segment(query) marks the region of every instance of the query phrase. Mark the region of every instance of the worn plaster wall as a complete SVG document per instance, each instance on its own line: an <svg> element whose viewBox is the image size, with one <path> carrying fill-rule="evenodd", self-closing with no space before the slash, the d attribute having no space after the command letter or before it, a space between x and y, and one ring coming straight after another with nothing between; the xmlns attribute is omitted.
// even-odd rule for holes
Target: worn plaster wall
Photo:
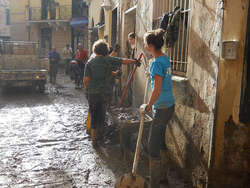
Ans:
<svg viewBox="0 0 250 188"><path fill-rule="evenodd" d="M88 3L89 9L89 28L91 28L96 27L99 22L100 22L101 6L102 1L100 0L94 0L90 1L85 1ZM89 43L89 50L88 50L91 54L92 50L92 46L91 46L92 44L90 40L91 40L91 35L92 31L90 29L89 33L89 37L88 38L90 39L88 45Z"/></svg>
<svg viewBox="0 0 250 188"><path fill-rule="evenodd" d="M10 30L11 40L28 40L28 36L26 30L26 0L10 0L10 22L11 20Z"/></svg>
<svg viewBox="0 0 250 188"><path fill-rule="evenodd" d="M176 102L176 107L175 114L172 121L168 126L166 133L166 143L168 147L168 158L170 162L171 169L176 170L186 181L190 187L202 187L206 186L208 179L208 171L210 162L215 116L218 69L219 65L220 49L223 10L222 9L222 2L218 0L207 0L203 1L197 0L191 1L191 13L190 22L191 22L189 42L188 70L185 78L175 76L173 79L173 89ZM154 5L153 1L138 1L137 8L136 31L137 37L137 53L143 51L143 36L145 32L152 29L152 16ZM135 101L137 106L143 102L144 91L146 79L143 66L136 74L136 80L134 84ZM145 53L147 62L151 58Z"/></svg>
<svg viewBox="0 0 250 188"><path fill-rule="evenodd" d="M203 187L207 185L211 154L216 105L217 84L220 50L222 23L223 12L222 7L223 5L221 1L217 0L208 0L204 1L194 0L191 3L191 9L189 42L188 67L186 79L174 78L173 83L173 89L176 100L176 112L171 123L168 127L166 137L166 142L169 148L169 152L171 159L175 164L175 168L180 170L189 184L195 187Z"/></svg>
<svg viewBox="0 0 250 188"><path fill-rule="evenodd" d="M142 1L138 1L136 15L136 45L137 51L136 56L137 58L140 53L144 53L144 57L142 59L142 66L137 70L134 81L133 85L134 95L134 105L137 106L141 105L144 101L145 88L147 80L145 73L146 71L147 73L148 66L147 68L148 64L149 57L144 48L144 34L148 31L152 30L153 22L153 9L154 5L153 0L146 1L140 0Z"/></svg>
<svg viewBox="0 0 250 188"><path fill-rule="evenodd" d="M247 0L236 1L232 0L226 0L224 8L225 8L224 13L222 40L226 41L234 40L239 41L238 56L237 60L231 61L221 59L220 64L218 84L218 108L216 126L215 151L214 164L211 176L213 183L218 184L221 186L240 187L245 187L250 184L249 180L250 168L249 162L250 160L250 154L249 125L245 125L239 122L239 112L241 99L244 57L248 10L249 6L249 1Z"/></svg>
<svg viewBox="0 0 250 188"><path fill-rule="evenodd" d="M63 52L63 48L67 45L65 44L71 44L71 36L70 27L64 27L66 28L61 28L57 29L53 28L52 33L52 45L54 45L57 49L60 54L64 53Z"/></svg>

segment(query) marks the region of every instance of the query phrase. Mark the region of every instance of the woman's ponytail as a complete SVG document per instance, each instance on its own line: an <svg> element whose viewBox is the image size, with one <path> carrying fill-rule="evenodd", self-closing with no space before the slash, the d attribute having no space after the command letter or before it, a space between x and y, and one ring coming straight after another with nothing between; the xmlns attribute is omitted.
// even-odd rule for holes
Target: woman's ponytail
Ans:
<svg viewBox="0 0 250 188"><path fill-rule="evenodd" d="M162 29L157 29L152 31L151 31L145 34L144 38L145 42L149 45L150 44L154 46L156 50L159 50L163 47L164 43L164 37L165 31Z"/></svg>

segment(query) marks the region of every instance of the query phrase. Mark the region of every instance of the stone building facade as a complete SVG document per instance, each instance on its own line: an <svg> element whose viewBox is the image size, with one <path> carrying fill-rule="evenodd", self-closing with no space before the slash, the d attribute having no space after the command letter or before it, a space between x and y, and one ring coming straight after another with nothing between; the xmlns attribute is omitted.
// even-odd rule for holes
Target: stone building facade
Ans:
<svg viewBox="0 0 250 188"><path fill-rule="evenodd" d="M39 41L44 54L47 54L49 49L54 45L61 54L66 44L70 44L72 48L76 48L78 42L83 43L87 48L87 43L86 43L88 35L87 34L88 17L87 13L88 9L84 4L82 0L10 0L11 20L11 40L35 41ZM75 11L71 10L75 9Z"/></svg>
<svg viewBox="0 0 250 188"><path fill-rule="evenodd" d="M0 0L0 39L6 40L10 38L10 32L8 20L9 14L9 1L7 0Z"/></svg>
<svg viewBox="0 0 250 188"><path fill-rule="evenodd" d="M145 73L150 57L144 51L143 38L144 33L157 27L160 19L164 12L171 12L176 5L182 8L182 20L180 27L179 40L174 48L166 50L171 60L173 72L173 89L176 102L176 111L171 123L167 126L166 137L166 142L169 151L168 156L170 166L178 171L181 176L189 183L190 187L243 187L249 184L250 159L249 120L244 119L242 114L250 114L249 108L245 107L249 100L250 74L248 55L250 47L248 37L250 30L249 2L245 0L240 1L230 0L225 1L217 0L159 0L155 1L151 0L146 1L142 0L135 1L123 0L109 0L111 6L107 11L100 6L104 2L100 0L87 1L89 8L89 22L90 36L96 33L93 39L104 38L111 44L114 38L122 46L121 56L126 57L127 45L127 33L135 31L137 39L136 43L137 55L141 52L145 53L142 67L136 73L133 85L134 92L134 105L138 106L143 103L146 81ZM123 81L126 82L127 74L123 74ZM112 14L114 10L118 10L115 18ZM115 22L118 27L113 27Z"/></svg>

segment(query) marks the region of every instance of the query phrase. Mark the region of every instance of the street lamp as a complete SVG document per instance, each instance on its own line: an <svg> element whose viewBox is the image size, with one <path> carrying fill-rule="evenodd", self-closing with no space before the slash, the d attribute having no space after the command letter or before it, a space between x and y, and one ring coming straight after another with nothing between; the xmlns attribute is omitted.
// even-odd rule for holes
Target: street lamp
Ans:
<svg viewBox="0 0 250 188"><path fill-rule="evenodd" d="M111 10L112 7L111 4L110 0L103 0L103 2L101 6L105 11Z"/></svg>

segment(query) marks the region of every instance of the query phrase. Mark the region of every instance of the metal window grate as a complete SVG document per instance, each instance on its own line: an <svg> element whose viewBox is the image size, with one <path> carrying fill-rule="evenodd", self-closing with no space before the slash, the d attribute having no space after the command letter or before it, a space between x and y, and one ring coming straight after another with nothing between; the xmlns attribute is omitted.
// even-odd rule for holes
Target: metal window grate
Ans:
<svg viewBox="0 0 250 188"><path fill-rule="evenodd" d="M172 12L176 6L177 6L181 7L182 11L182 18L180 24L178 38L178 40L173 48L167 50L172 66L173 74L181 76L185 76L187 71L187 67L188 47L188 38L189 34L190 18L190 11L191 13L190 5L190 1L192 0L157 0L155 1L154 2L154 11L153 28L155 29L159 27L159 24L163 14L166 12Z"/></svg>

